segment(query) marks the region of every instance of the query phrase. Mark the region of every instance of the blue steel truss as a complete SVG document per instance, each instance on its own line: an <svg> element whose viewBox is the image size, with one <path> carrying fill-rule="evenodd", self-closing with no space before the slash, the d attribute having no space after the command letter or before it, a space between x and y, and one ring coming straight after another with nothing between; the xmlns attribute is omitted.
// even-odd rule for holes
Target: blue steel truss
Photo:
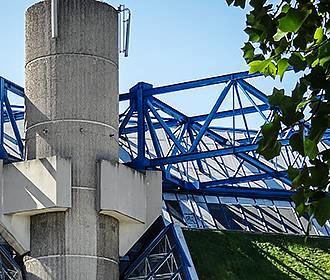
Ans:
<svg viewBox="0 0 330 280"><path fill-rule="evenodd" d="M179 189L197 193L252 197L250 198L287 199L294 193L290 189L290 181L287 177L286 171L289 165L301 168L306 159L293 152L288 144L289 138L296 129L287 130L280 133L280 139L282 146L280 155L273 160L268 161L256 153L257 143L260 138L261 131L260 126L271 118L274 111L269 105L267 95L247 81L262 75L258 73L252 74L241 72L226 75L158 87L142 82L131 88L129 92L119 96L119 101L130 103L124 112L119 117L119 129L120 157L123 162L138 170L154 169L163 171L163 190L175 190ZM25 113L24 100L25 96L23 88L5 79L0 77L1 116L0 139L0 158L7 160L17 160L24 159L23 130L22 123ZM167 104L157 97L169 93L186 91L216 85L219 89L219 94L208 114L189 116ZM320 144L320 149L328 148L330 132L326 132Z"/></svg>
<svg viewBox="0 0 330 280"><path fill-rule="evenodd" d="M174 228L174 224L169 224L161 230L159 234L144 248L143 252L128 268L122 275L121 279L126 280L155 279L168 279L181 280L185 279L187 280L192 279L189 269L192 266L185 253L180 241Z"/></svg>
<svg viewBox="0 0 330 280"><path fill-rule="evenodd" d="M18 264L15 259L15 255L17 258L17 253L13 251L7 243L0 237L0 279L6 280L10 280L23 279L21 268Z"/></svg>
<svg viewBox="0 0 330 280"><path fill-rule="evenodd" d="M1 77L0 78L0 117L1 121L0 126L0 158L6 160L20 160L24 159L24 149L23 140L21 134L25 113L25 96L23 88Z"/></svg>
<svg viewBox="0 0 330 280"><path fill-rule="evenodd" d="M288 144L290 136L295 132L295 128L281 132L279 140L283 143L280 155L273 160L268 161L256 153L257 143L261 134L261 124L269 121L274 111L269 105L267 96L246 80L262 75L258 73L252 74L245 72L231 74L154 88L151 84L142 82L130 89L129 93L120 94L119 101L129 101L129 105L125 112L120 115L120 123L119 134L121 146L121 158L131 166L139 170L152 169L160 169L163 173L163 186L165 190L177 189L186 190L191 192L216 193L226 195L239 195L249 197L265 197L277 199L287 199L294 193L289 191L291 182L287 177L287 169L289 165L301 168L306 159L293 152ZM210 86L218 85L221 89L216 101L208 114L192 116L188 116L157 98L159 95ZM328 148L330 134L326 133L320 145L320 149Z"/></svg>

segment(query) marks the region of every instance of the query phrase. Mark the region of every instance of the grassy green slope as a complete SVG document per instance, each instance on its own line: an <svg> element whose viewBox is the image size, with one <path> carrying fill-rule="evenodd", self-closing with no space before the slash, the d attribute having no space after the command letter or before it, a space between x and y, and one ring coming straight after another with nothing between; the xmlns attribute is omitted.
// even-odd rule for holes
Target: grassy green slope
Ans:
<svg viewBox="0 0 330 280"><path fill-rule="evenodd" d="M300 236L261 234L244 233L240 232L232 232L185 230L184 234L198 274L201 280L206 279L245 280L266 280L309 279L314 280L323 279L330 280L330 238L308 238L306 242L304 237Z"/></svg>

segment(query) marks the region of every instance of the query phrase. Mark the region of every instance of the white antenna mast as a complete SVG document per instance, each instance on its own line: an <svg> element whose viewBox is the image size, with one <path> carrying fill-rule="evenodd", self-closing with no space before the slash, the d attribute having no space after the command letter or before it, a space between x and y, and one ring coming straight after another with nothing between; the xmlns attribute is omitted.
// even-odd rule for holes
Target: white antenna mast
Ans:
<svg viewBox="0 0 330 280"><path fill-rule="evenodd" d="M51 0L51 24L52 38L57 38L58 36L58 0Z"/></svg>
<svg viewBox="0 0 330 280"><path fill-rule="evenodd" d="M124 53L125 58L126 57L128 56L129 46L130 29L131 17L131 13L129 9L124 7L126 6L124 5L120 5L118 9L119 17L118 15L119 24L118 22L119 29L119 33L118 31L119 37L119 51L120 53Z"/></svg>

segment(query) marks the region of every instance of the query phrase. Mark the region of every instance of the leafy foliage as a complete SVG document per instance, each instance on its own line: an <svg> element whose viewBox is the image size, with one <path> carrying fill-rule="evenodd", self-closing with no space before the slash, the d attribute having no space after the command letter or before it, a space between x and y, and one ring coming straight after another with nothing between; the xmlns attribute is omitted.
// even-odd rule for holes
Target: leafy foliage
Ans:
<svg viewBox="0 0 330 280"><path fill-rule="evenodd" d="M289 166L288 175L292 182L292 187L298 191L293 198L296 204L296 211L301 215L307 213L311 218L315 217L319 224L323 226L330 217L330 199L328 195L329 185L330 150L320 142L330 124L330 0L284 0L275 4L269 3L265 0L226 0L228 4L244 8L248 1L252 9L246 17L246 27L245 31L249 37L243 48L244 57L250 68L250 73L261 72L266 76L278 77L282 80L288 68L292 67L295 72L303 71L303 75L292 92L288 93L274 88L273 94L268 99L275 112L272 121L262 127L262 137L257 151L267 159L271 159L280 154L281 144L278 140L278 134L288 131L292 133L289 143L293 151L298 153L305 158L304 165L299 169Z"/></svg>

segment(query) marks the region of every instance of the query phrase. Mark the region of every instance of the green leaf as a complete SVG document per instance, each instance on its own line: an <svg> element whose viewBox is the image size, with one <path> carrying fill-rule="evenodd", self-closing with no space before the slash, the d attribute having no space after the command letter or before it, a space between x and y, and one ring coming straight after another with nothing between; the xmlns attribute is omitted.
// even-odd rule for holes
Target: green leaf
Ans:
<svg viewBox="0 0 330 280"><path fill-rule="evenodd" d="M266 68L265 68L263 72L265 76L268 76L269 75L273 77L274 78L275 78L277 70L277 68L274 63L270 62Z"/></svg>
<svg viewBox="0 0 330 280"><path fill-rule="evenodd" d="M241 48L244 54L244 57L247 62L251 62L249 61L254 57L254 53L255 49L251 43L250 42L246 42L248 43L245 43L243 48Z"/></svg>
<svg viewBox="0 0 330 280"><path fill-rule="evenodd" d="M311 99L307 99L307 100L301 102L297 105L296 110L297 111L298 111L303 108L305 107L305 105L311 102Z"/></svg>
<svg viewBox="0 0 330 280"><path fill-rule="evenodd" d="M276 88L273 89L273 93L272 95L268 97L269 104L272 106L280 106L284 97L284 89L279 90Z"/></svg>
<svg viewBox="0 0 330 280"><path fill-rule="evenodd" d="M313 38L317 41L315 42L318 43L322 42L323 36L323 31L322 27L318 27L315 32L313 37L315 37Z"/></svg>
<svg viewBox="0 0 330 280"><path fill-rule="evenodd" d="M317 143L314 141L307 138L305 138L304 141L304 151L305 155L309 157L312 160L314 160L316 157L318 153Z"/></svg>
<svg viewBox="0 0 330 280"><path fill-rule="evenodd" d="M296 206L295 208L300 217L301 216L304 214L305 210L305 193L303 189L299 189L292 197L292 199L294 202Z"/></svg>
<svg viewBox="0 0 330 280"><path fill-rule="evenodd" d="M226 0L226 1L229 7L234 1L235 0Z"/></svg>
<svg viewBox="0 0 330 280"><path fill-rule="evenodd" d="M308 55L307 54L304 58L308 66L311 66L315 61L316 60L318 59L318 52L316 51L312 51L314 52L310 52Z"/></svg>
<svg viewBox="0 0 330 280"><path fill-rule="evenodd" d="M311 67L314 67L318 65L319 63L319 59L316 59L311 65Z"/></svg>
<svg viewBox="0 0 330 280"><path fill-rule="evenodd" d="M281 59L277 62L278 74L280 76L280 80L282 81L284 74L284 73L287 69L289 65L288 59L284 58Z"/></svg>
<svg viewBox="0 0 330 280"><path fill-rule="evenodd" d="M308 168L305 166L298 176L292 181L292 188L294 189L298 188L303 185L306 187L310 185L310 181L309 172ZM301 191L301 188L300 189Z"/></svg>
<svg viewBox="0 0 330 280"><path fill-rule="evenodd" d="M320 225L320 226L324 226L325 222L330 219L330 197L325 197L318 201L317 205L316 206L314 215L317 221Z"/></svg>
<svg viewBox="0 0 330 280"><path fill-rule="evenodd" d="M280 129L280 116L277 114L275 114L274 119L272 122L267 123L262 126L262 132L263 136L266 140L265 144L267 145L271 145L277 139L278 133Z"/></svg>
<svg viewBox="0 0 330 280"><path fill-rule="evenodd" d="M322 156L323 161L326 161L330 159L330 149L327 149L325 150L320 153Z"/></svg>
<svg viewBox="0 0 330 280"><path fill-rule="evenodd" d="M279 43L279 45L277 45L275 50L275 54L278 55L286 51L286 50L288 46L288 40L287 42L286 38L282 38Z"/></svg>
<svg viewBox="0 0 330 280"><path fill-rule="evenodd" d="M301 204L297 205L295 209L299 216L302 216L304 214L305 210L305 204L303 203L299 203Z"/></svg>
<svg viewBox="0 0 330 280"><path fill-rule="evenodd" d="M299 177L300 172L299 169L295 168L291 166L289 166L288 171L288 177L292 182L298 175Z"/></svg>
<svg viewBox="0 0 330 280"><path fill-rule="evenodd" d="M307 83L309 83L312 89L313 90L317 90L321 89L326 88L328 83L325 71L325 69L319 66L315 66L310 73L306 76L303 78L305 79Z"/></svg>
<svg viewBox="0 0 330 280"><path fill-rule="evenodd" d="M281 12L283 13L287 13L291 6L288 4L286 4L282 7Z"/></svg>
<svg viewBox="0 0 330 280"><path fill-rule="evenodd" d="M323 58L319 60L319 64L323 67L324 67L326 63L330 61L330 56L325 56L327 57L323 57Z"/></svg>
<svg viewBox="0 0 330 280"><path fill-rule="evenodd" d="M273 38L275 41L279 41L284 37L285 37L288 32L284 32L279 29L277 29L277 33L273 36Z"/></svg>
<svg viewBox="0 0 330 280"><path fill-rule="evenodd" d="M257 60L253 61L248 64L250 67L249 73L251 74L257 72L263 72L267 66L271 63L271 59L266 59L268 60Z"/></svg>
<svg viewBox="0 0 330 280"><path fill-rule="evenodd" d="M261 155L267 160L268 160L272 159L280 154L281 149L282 145L279 141L275 141L270 144L264 145L265 140L263 137L258 143L259 145L256 151Z"/></svg>
<svg viewBox="0 0 330 280"><path fill-rule="evenodd" d="M291 146L293 151L297 151L300 155L305 156L304 148L304 144L302 135L299 133L295 133L290 137L289 142L290 146Z"/></svg>
<svg viewBox="0 0 330 280"><path fill-rule="evenodd" d="M284 32L297 32L312 11L312 10L303 11L303 10L298 9L290 8L285 16L279 19L279 29Z"/></svg>
<svg viewBox="0 0 330 280"><path fill-rule="evenodd" d="M307 42L308 42L306 37L306 33L305 35L304 32L300 30L297 34L298 35L294 38L293 43L293 47L298 50L301 49L301 50L305 50L307 47Z"/></svg>
<svg viewBox="0 0 330 280"><path fill-rule="evenodd" d="M330 56L330 41L328 41L328 42L324 44L319 48L318 53L320 59L326 57Z"/></svg>
<svg viewBox="0 0 330 280"><path fill-rule="evenodd" d="M307 65L300 53L292 53L288 61L290 65L294 67L295 72L297 72L305 69Z"/></svg>
<svg viewBox="0 0 330 280"><path fill-rule="evenodd" d="M265 159L269 160L280 154L281 147L282 145L277 139L280 128L280 116L276 113L273 121L262 126L262 133L263 137L261 139L258 143L257 153L261 154Z"/></svg>
<svg viewBox="0 0 330 280"><path fill-rule="evenodd" d="M255 28L248 27L244 29L245 33L247 33L249 36L249 41L254 42L259 42L261 39L261 37L263 33L264 32L260 30Z"/></svg>
<svg viewBox="0 0 330 280"><path fill-rule="evenodd" d="M234 5L234 6L241 7L243 10L245 8L246 0L235 0Z"/></svg>
<svg viewBox="0 0 330 280"><path fill-rule="evenodd" d="M266 2L266 0L250 0L250 5L255 8L261 8Z"/></svg>
<svg viewBox="0 0 330 280"><path fill-rule="evenodd" d="M247 14L246 17L246 24L247 26L252 25L254 24L255 18L254 14L250 13L251 14Z"/></svg>
<svg viewBox="0 0 330 280"><path fill-rule="evenodd" d="M315 160L312 162L316 165L309 167L309 168L311 176L311 185L318 188L319 189L325 189L327 185L329 172L329 169L327 165L319 160Z"/></svg>
<svg viewBox="0 0 330 280"><path fill-rule="evenodd" d="M296 108L297 104L295 100L291 97L287 96L284 96L282 103L279 106L282 112L282 116L281 120L284 125L289 126L293 125L296 122L304 118L304 114L301 112L300 111L296 112Z"/></svg>
<svg viewBox="0 0 330 280"><path fill-rule="evenodd" d="M314 105L316 106L317 114L312 118L311 125L311 129L309 135L309 139L315 141L315 143L318 143L321 139L325 131L327 130L329 121L329 105L328 105L321 103L321 105Z"/></svg>
<svg viewBox="0 0 330 280"><path fill-rule="evenodd" d="M292 97L295 102L301 102L306 91L307 91L307 87L305 83L302 82L304 81L300 81L300 83L297 83L295 88L292 92Z"/></svg>

